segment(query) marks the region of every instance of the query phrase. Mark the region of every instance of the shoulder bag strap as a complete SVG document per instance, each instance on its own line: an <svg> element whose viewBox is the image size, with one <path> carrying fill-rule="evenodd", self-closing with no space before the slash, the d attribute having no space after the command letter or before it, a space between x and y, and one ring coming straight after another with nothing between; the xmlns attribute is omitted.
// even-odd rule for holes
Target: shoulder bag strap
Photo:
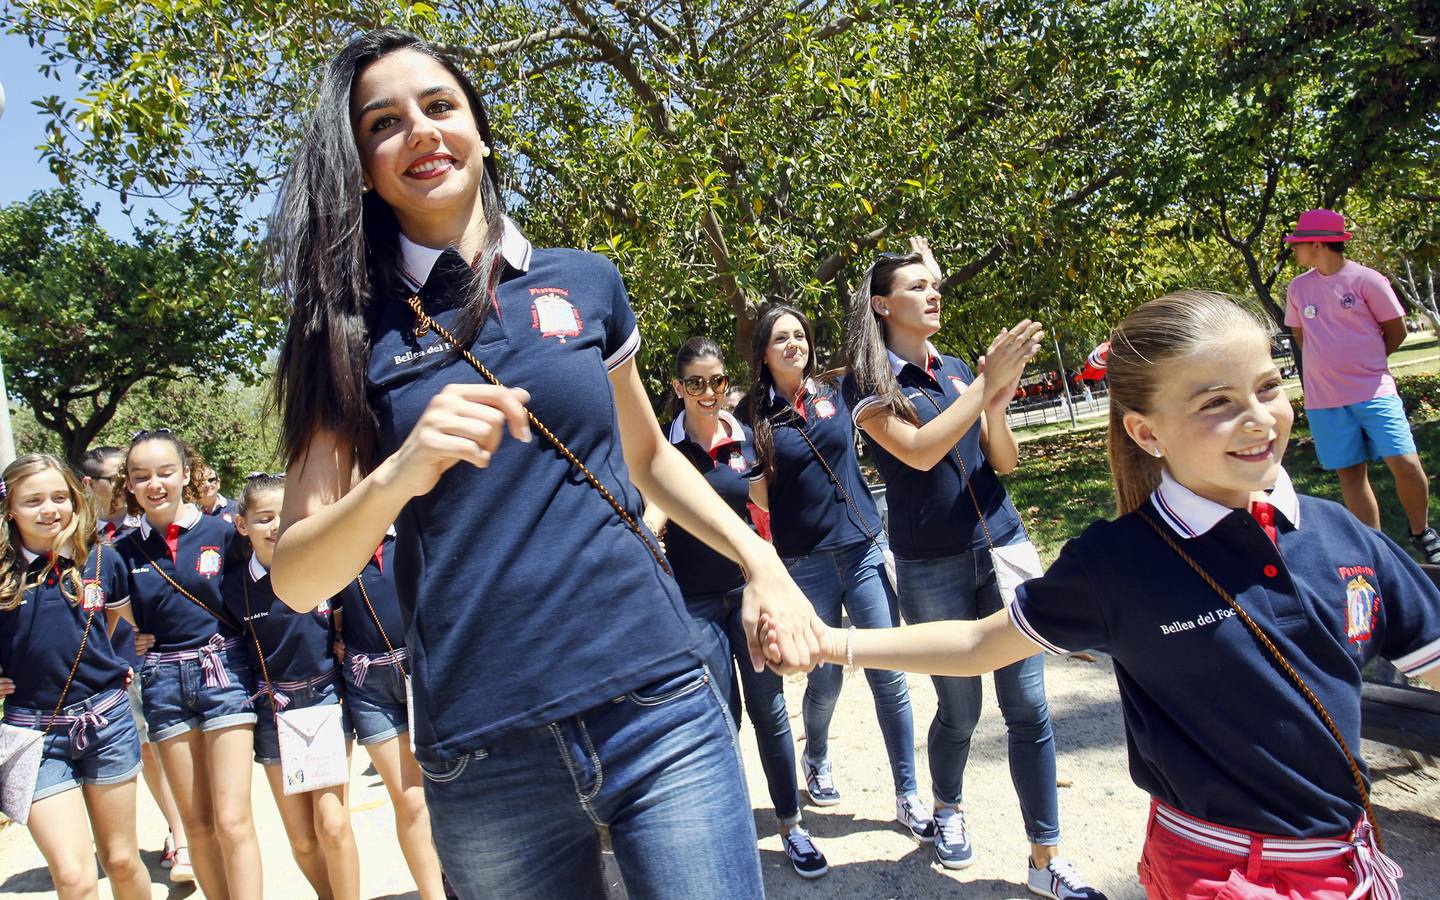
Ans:
<svg viewBox="0 0 1440 900"><path fill-rule="evenodd" d="M968 494L974 506L990 551L995 549L995 544L989 531L984 512L973 490L972 483L962 456L959 451L957 442L951 449L949 455L958 466ZM937 415L943 411L931 395L922 390L921 392L936 409Z"/></svg>
<svg viewBox="0 0 1440 900"><path fill-rule="evenodd" d="M363 571L355 578L363 601L387 648L388 652L393 659L396 651L387 634L369 597L363 582ZM402 671L408 674L404 662L397 663Z"/></svg>
<svg viewBox="0 0 1440 900"><path fill-rule="evenodd" d="M239 632L244 630L241 627L231 621L228 617L213 609L205 603L197 598L161 569L151 556L145 550L142 542L138 537L135 541L137 547L155 572L159 574L177 591L187 599L207 612L223 624L227 625Z"/></svg>
<svg viewBox="0 0 1440 900"><path fill-rule="evenodd" d="M242 590L245 606L247 630L250 632L260 665L262 675L271 704L272 712L278 726L279 709L275 699L275 693L272 680L269 675L264 653L258 640L258 635L255 628L248 590L249 578L249 571L241 572L242 584Z"/></svg>
<svg viewBox="0 0 1440 900"><path fill-rule="evenodd" d="M671 568L661 552L646 535L634 518L578 457L546 426L528 408L525 413L531 425L554 446L583 476L586 480L609 504L624 522L644 544L661 569L667 574L673 575ZM461 357L494 386L502 387L506 386L446 329L425 313L418 294L413 294L405 301L415 315L418 324L414 332L417 337L422 336L432 330L454 347Z"/></svg>
<svg viewBox="0 0 1440 900"><path fill-rule="evenodd" d="M864 517L838 477L807 433L804 427L800 425L795 428L805 441L815 457L827 473L855 516L862 531L868 539L878 545L878 538L877 533L871 531Z"/></svg>
<svg viewBox="0 0 1440 900"><path fill-rule="evenodd" d="M1385 852L1385 846L1371 802L1369 790L1358 764L1344 737L1323 703L1289 662L1261 627L1230 594L1195 561L1163 527L1143 511L1137 510L1137 515L1226 602L1280 667L1318 715L1335 740L1347 761L1366 815L1375 831L1376 842L1381 852Z"/></svg>
<svg viewBox="0 0 1440 900"><path fill-rule="evenodd" d="M42 734L42 738L49 733L59 715L74 679L88 642L88 637L91 631L95 615L93 610L87 610L85 626L80 644L55 707ZM103 544L96 544L96 571L97 581L101 576L101 566L103 550ZM83 594L80 600L83 609L84 599ZM83 583L83 562L82 564L81 579ZM57 580L61 577L57 574Z"/></svg>

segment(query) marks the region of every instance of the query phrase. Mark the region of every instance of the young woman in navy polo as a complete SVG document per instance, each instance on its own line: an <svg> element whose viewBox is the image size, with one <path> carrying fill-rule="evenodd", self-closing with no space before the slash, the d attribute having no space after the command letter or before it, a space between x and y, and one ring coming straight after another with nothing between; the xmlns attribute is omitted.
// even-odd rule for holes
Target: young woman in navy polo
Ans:
<svg viewBox="0 0 1440 900"><path fill-rule="evenodd" d="M254 683L238 625L225 610L220 586L236 535L234 527L220 518L204 516L193 502L192 474L199 462L176 435L165 429L139 432L131 441L123 467L122 495L133 512L144 514L138 526L117 541L114 548L127 564L130 602L126 608L139 630L156 638L138 673L143 685L142 701L151 742L155 744L182 819L196 878L206 895L259 899L263 884L258 841L252 815L250 793L255 713L248 702Z"/></svg>
<svg viewBox="0 0 1440 900"><path fill-rule="evenodd" d="M277 595L301 611L335 595L361 572L392 520L396 527L395 579L406 621L413 704L412 727L442 864L462 896L602 896L599 824L607 824L622 873L633 891L693 896L759 896L761 887L754 829L733 736L675 583L641 519L639 488L691 532L744 566L750 577L741 614L751 624L765 608L783 619L779 665L807 665L818 624L772 549L722 502L660 432L633 360L640 338L619 273L602 257L573 250L536 250L501 212L488 130L479 97L457 66L436 48L400 31L382 30L357 37L332 61L282 193L275 236L293 314L277 380L291 465L273 574ZM532 436L527 411L551 431ZM510 387L489 384L480 366Z"/></svg>
<svg viewBox="0 0 1440 900"><path fill-rule="evenodd" d="M899 623L895 593L887 572L888 548L879 513L859 470L850 411L835 384L815 378L810 323L797 309L779 304L767 308L757 323L752 344L751 369L757 376L742 407L742 417L754 430L759 458L767 474L751 488L756 505L769 511L775 547L825 623L838 627L843 606L851 621L861 628L893 627ZM934 825L929 811L919 796L915 777L913 719L904 673L874 670L866 672L891 767L896 797L897 820L922 842L934 841ZM811 672L802 704L807 744L804 760L807 789L813 804L827 806L839 803L828 756L828 731L844 675L838 667L823 666Z"/></svg>
<svg viewBox="0 0 1440 900"><path fill-rule="evenodd" d="M404 642L406 633L395 583L396 535L392 526L363 569L331 602L340 638L335 645L337 659L342 661L345 705L359 742L366 750L388 792L395 817L396 835L422 900L440 900L445 894L441 870L432 838L429 814L425 803L423 778L409 741L409 713L407 705L408 653Z"/></svg>
<svg viewBox="0 0 1440 900"><path fill-rule="evenodd" d="M928 623L885 632L831 633L826 658L947 675L973 675L1012 664L1035 651L1095 648L1111 654L1124 706L1132 779L1154 799L1139 875L1151 897L1398 898L1398 868L1379 852L1368 816L1363 760L1349 761L1360 745L1360 671L1370 659L1382 655L1404 672L1440 688L1440 592L1403 550L1332 502L1297 495L1280 464L1294 418L1269 352L1269 326L1223 296L1185 291L1145 303L1118 326L1111 340L1110 456L1120 515L1069 541L1046 576L1022 584L1011 607L975 623ZM1236 610L1243 610L1328 712L1334 732Z"/></svg>
<svg viewBox="0 0 1440 900"><path fill-rule="evenodd" d="M29 454L14 461L4 470L0 506L5 519L0 527L0 675L5 725L45 732L27 827L46 861L54 886L61 896L97 896L96 848L115 897L130 900L151 897L148 873L140 859L136 831L136 777L140 770L140 747L125 688L131 669L108 640L108 627L117 622L128 591L124 564L109 547L95 541L95 517L79 477L58 459L47 454ZM94 825L94 843L82 822Z"/></svg>
<svg viewBox="0 0 1440 900"><path fill-rule="evenodd" d="M286 796L284 789L276 715L277 710L341 704L340 672L331 652L334 633L329 603L308 612L294 612L274 595L268 571L280 529L279 516L285 489L283 476L259 474L246 480L234 526L250 549L247 563L231 565L222 583L226 612L245 629L244 639L257 680L252 700L257 714L254 749L255 761L263 765L297 864L318 895L342 900L359 897L359 859L348 806L348 783Z"/></svg>
<svg viewBox="0 0 1440 900"><path fill-rule="evenodd" d="M989 547L1026 542L1025 529L997 474L1011 471L1018 461L1018 446L1004 415L1027 361L1038 350L1039 325L1025 321L993 343L975 375L961 360L939 354L929 339L939 331L942 274L924 238L911 238L912 253L880 257L868 268L852 300L845 337L848 372L842 389L887 489L890 541L896 557L900 611L907 623L982 618L1003 608ZM1026 877L1032 886L1065 899L1099 897L1061 856L1054 739L1045 694L1042 653L995 672L995 693L1009 733L1009 761L1031 850ZM927 744L935 803L936 857L947 868L964 868L974 861L962 803L964 773L982 700L980 678L936 678L938 706Z"/></svg>
<svg viewBox="0 0 1440 900"><path fill-rule="evenodd" d="M732 717L738 728L742 684L785 852L797 874L805 878L819 878L828 872L828 863L801 823L794 748L780 675L767 670L756 672L745 657L746 634L739 610L745 577L738 566L677 525L665 531L666 551L688 609L707 643L706 663L723 696L729 697ZM750 486L765 475L756 457L751 430L722 407L729 382L720 346L708 337L691 337L676 353L672 383L670 441L700 470L719 496L743 519L748 521ZM658 534L666 522L663 510L652 504L646 508L646 523ZM739 683L732 677L736 661L740 663Z"/></svg>

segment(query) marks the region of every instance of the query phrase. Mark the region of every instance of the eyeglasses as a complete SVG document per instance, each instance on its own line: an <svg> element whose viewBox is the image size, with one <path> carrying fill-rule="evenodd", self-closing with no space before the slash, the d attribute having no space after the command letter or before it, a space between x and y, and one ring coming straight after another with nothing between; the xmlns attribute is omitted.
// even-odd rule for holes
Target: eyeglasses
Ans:
<svg viewBox="0 0 1440 900"><path fill-rule="evenodd" d="M215 476L204 479L206 483L214 485L219 485L221 480L218 476Z"/></svg>
<svg viewBox="0 0 1440 900"><path fill-rule="evenodd" d="M730 382L727 374L719 374L706 378L696 375L689 376L681 381L686 393L692 396L701 396L705 391L707 386L715 395L724 394L728 388Z"/></svg>

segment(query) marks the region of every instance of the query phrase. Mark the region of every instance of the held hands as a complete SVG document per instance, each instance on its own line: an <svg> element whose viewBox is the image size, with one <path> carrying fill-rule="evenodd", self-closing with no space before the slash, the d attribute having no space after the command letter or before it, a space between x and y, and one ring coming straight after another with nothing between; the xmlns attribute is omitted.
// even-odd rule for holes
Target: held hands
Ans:
<svg viewBox="0 0 1440 900"><path fill-rule="evenodd" d="M845 629L832 628L819 621L817 636L819 651L813 658L813 665L829 663L845 666L847 660L847 652L846 647L847 633ZM767 614L762 614L756 630L766 657L770 658L778 651L779 631L773 619Z"/></svg>
<svg viewBox="0 0 1440 900"><path fill-rule="evenodd" d="M756 672L761 671L765 664L781 674L807 672L820 662L821 638L826 628L808 600L795 584L777 558L774 563L752 572L743 594L741 614L747 636L751 661ZM766 623L763 642L761 627L762 620Z"/></svg>
<svg viewBox="0 0 1440 900"><path fill-rule="evenodd" d="M987 405L1007 403L1013 396L1026 365L1038 352L1043 331L1040 323L1025 319L1010 329L1004 329L992 341L986 353L978 362L978 370L986 376L985 398Z"/></svg>
<svg viewBox="0 0 1440 900"><path fill-rule="evenodd" d="M400 448L382 466L388 469L386 482L412 496L427 494L449 468L464 460L480 469L487 466L507 431L516 439L529 442L532 436L525 408L531 396L525 390L474 384L450 384L433 397Z"/></svg>

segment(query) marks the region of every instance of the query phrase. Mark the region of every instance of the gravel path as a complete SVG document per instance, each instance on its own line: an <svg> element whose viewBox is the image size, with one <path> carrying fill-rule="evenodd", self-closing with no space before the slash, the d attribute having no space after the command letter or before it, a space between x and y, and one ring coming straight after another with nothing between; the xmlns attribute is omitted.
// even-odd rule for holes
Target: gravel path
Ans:
<svg viewBox="0 0 1440 900"><path fill-rule="evenodd" d="M971 756L965 792L977 862L963 872L948 872L933 864L930 849L917 844L895 826L890 776L867 685L860 678L845 684L830 742L842 804L824 810L806 808L806 822L832 865L829 876L806 883L793 874L781 850L749 727L742 728L742 742L751 788L768 897L778 900L821 898L1014 898L1030 896L1024 886L1026 844L1008 771L1004 727L986 681L986 706ZM1091 880L1114 900L1139 900L1143 895L1134 876L1148 801L1128 779L1119 701L1108 661L1092 663L1066 658L1048 660L1048 690L1057 738L1062 827L1067 851ZM1407 872L1402 885L1407 898L1440 898L1440 770L1416 771L1390 748L1367 744L1364 752L1376 776L1375 801L1393 855ZM366 897L416 897L395 841L388 802L378 777L364 772L368 761L361 751L356 754L352 801ZM265 863L266 897L288 899L312 896L291 859L273 802L258 769L255 784L256 814ZM23 827L0 829L0 897L54 898L42 859ZM158 863L164 824L142 788L141 845L155 880L154 898L194 895L193 887L169 891ZM922 791L928 792L929 781L923 743L936 700L928 678L910 677L916 719L917 765ZM804 679L791 679L786 686L792 714L798 713ZM798 716L791 716L795 732L802 731ZM102 897L111 897L102 880Z"/></svg>

